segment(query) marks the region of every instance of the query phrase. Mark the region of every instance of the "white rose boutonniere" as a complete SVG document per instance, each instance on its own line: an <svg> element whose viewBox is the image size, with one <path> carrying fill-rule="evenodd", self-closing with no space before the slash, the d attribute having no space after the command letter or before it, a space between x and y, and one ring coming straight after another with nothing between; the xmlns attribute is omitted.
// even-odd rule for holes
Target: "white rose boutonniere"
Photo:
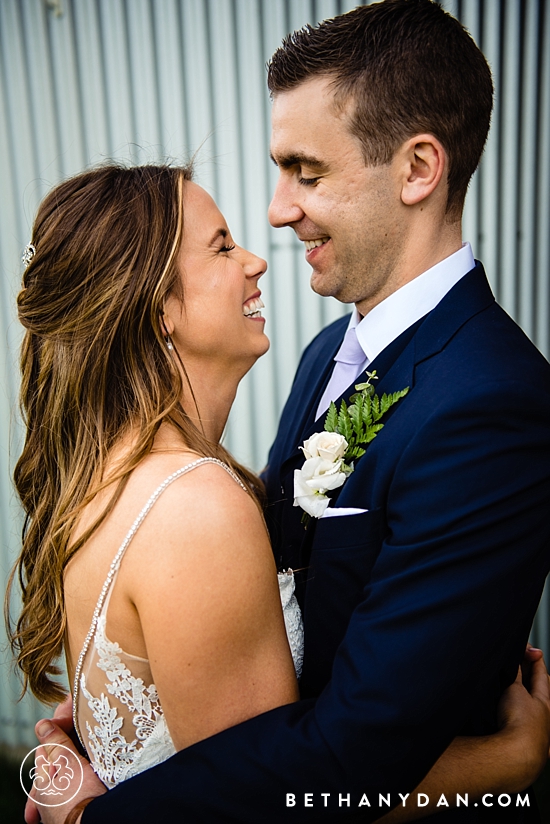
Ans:
<svg viewBox="0 0 550 824"><path fill-rule="evenodd" d="M303 447L299 447L303 452L306 459L319 457L327 461L332 462L344 457L348 446L346 439L341 435L335 432L330 432L322 431L314 434L304 442Z"/></svg>
<svg viewBox="0 0 550 824"><path fill-rule="evenodd" d="M294 471L294 506L299 506L305 511L302 520L307 527L310 517L321 518L330 502L326 493L342 486L354 469L354 460L360 458L365 452L367 446L385 425L379 422L383 415L409 391L409 387L389 395L383 394L380 399L375 393L371 381L376 379L376 372L367 372L367 382L355 386L357 393L352 396L350 407L342 400L339 412L332 401L325 420L324 431L313 434L300 448L306 459L301 469Z"/></svg>
<svg viewBox="0 0 550 824"><path fill-rule="evenodd" d="M328 491L340 487L346 479L349 468L343 463L343 458L348 448L348 444L345 438L337 433L320 432L316 433L307 440L301 448L306 458L305 462L300 470L295 470L294 483L295 506L300 506L309 516L320 518L329 504L329 498L324 494Z"/></svg>

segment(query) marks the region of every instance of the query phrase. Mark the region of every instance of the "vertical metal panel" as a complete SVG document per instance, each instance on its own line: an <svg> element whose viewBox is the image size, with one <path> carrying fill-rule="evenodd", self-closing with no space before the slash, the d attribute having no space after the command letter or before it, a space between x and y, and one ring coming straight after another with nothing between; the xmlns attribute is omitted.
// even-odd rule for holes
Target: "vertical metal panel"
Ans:
<svg viewBox="0 0 550 824"><path fill-rule="evenodd" d="M62 175L66 177L81 170L87 162L82 111L82 93L80 88L75 38L73 4L67 4L64 14L58 17L49 14L47 30L49 41L57 124L60 146L60 160Z"/></svg>
<svg viewBox="0 0 550 824"><path fill-rule="evenodd" d="M215 153L212 147L213 121L214 114L211 90L212 84L210 54L210 44L208 35L207 6L204 0L191 0L181 5L182 21L182 41L184 60L183 68L185 81L185 104L188 128L188 146L191 151L201 149L197 171L200 182L211 192L215 192Z"/></svg>
<svg viewBox="0 0 550 824"><path fill-rule="evenodd" d="M48 16L43 6L37 12L35 0L23 0L21 7L23 42L25 47L26 62L28 66L29 101L32 130L26 137L30 140L32 135L40 135L40 139L32 139L34 154L36 158L36 167L37 177L32 184L35 188L27 216L27 231L32 220L32 215L37 201L42 198L51 187L52 182L58 181L62 174L60 159L53 72L48 33ZM52 153L52 147L56 147L58 152ZM100 109L97 118L101 117Z"/></svg>
<svg viewBox="0 0 550 824"><path fill-rule="evenodd" d="M130 65L126 32L126 5L124 0L99 0L98 9L99 13L101 44L104 67L103 72L109 140L107 151L108 156L118 159L130 159L137 163L135 147L132 142L134 138L134 122L132 102L132 90L130 74ZM100 83L102 78L92 78L92 83Z"/></svg>
<svg viewBox="0 0 550 824"><path fill-rule="evenodd" d="M518 230L518 270L521 274L518 278L518 306L516 317L524 330L532 339L535 333L534 314L535 264L536 241L535 198L537 170L534 161L537 145L537 91L539 10L536 4L532 3L525 8L522 57L519 128L519 156L518 167L520 171L518 205L519 203Z"/></svg>
<svg viewBox="0 0 550 824"><path fill-rule="evenodd" d="M268 278L271 282L272 312L268 317L266 330L272 342L272 353L276 348L279 355L275 360L275 394L279 408L289 390L292 378L287 367L288 363L295 361L299 346L296 305L294 297L295 280L293 266L294 232L290 229L276 230L268 226L270 250ZM286 3L263 3L261 9L263 44L263 59L267 61L288 31ZM270 163L268 169L268 178L269 192L273 192L277 179L276 167ZM271 105L266 94L264 111L267 135L269 127ZM269 193L266 199L269 202Z"/></svg>
<svg viewBox="0 0 550 824"><path fill-rule="evenodd" d="M9 157L17 195L13 205L19 238L28 233L29 222L24 212L22 195L31 180L36 177L35 157L33 135L36 124L32 122L29 94L29 82L25 57L23 26L21 7L13 3L7 4L0 4L0 49L5 101L7 106L6 119L8 129ZM12 268L16 261L11 261Z"/></svg>
<svg viewBox="0 0 550 824"><path fill-rule="evenodd" d="M546 357L550 358L550 183L550 5L547 3L540 6L541 12L539 59L538 114L538 148L535 162L538 172L538 183L536 195L536 217L537 237L536 246L537 274L536 279L537 283L535 296L536 312L537 343Z"/></svg>
<svg viewBox="0 0 550 824"><path fill-rule="evenodd" d="M161 95L157 78L155 44L150 0L133 0L132 3L126 3L126 20L130 77L134 117L137 163L147 163L163 154L160 143L160 115L158 102Z"/></svg>
<svg viewBox="0 0 550 824"><path fill-rule="evenodd" d="M98 152L98 147L108 147L108 128L104 70L101 47L101 27L99 9L94 0L85 0L74 5L74 22L76 62L78 67L79 99L82 117L84 149L87 163L94 158L99 161L103 159Z"/></svg>
<svg viewBox="0 0 550 824"><path fill-rule="evenodd" d="M501 26L500 7L498 3L484 4L483 9L480 45L492 70L495 89L492 123L485 149L477 175L480 179L480 224L478 228L479 249L474 248L474 254L483 261L492 287L496 290L499 261L499 241L500 237L499 226L500 179L499 169L500 139L498 125L500 120L501 98L501 90L499 81L501 56L500 39ZM466 211L469 206L468 197L466 203ZM470 239L465 235L465 239Z"/></svg>
<svg viewBox="0 0 550 824"><path fill-rule="evenodd" d="M19 256L26 243L37 204L48 189L65 176L108 157L149 163L169 157L180 163L198 149L196 179L215 195L237 240L267 259L270 269L261 282L272 349L242 383L228 427L227 444L239 457L257 468L262 466L302 348L321 327L349 310L340 303L312 294L303 249L290 229L273 231L264 218L277 175L268 158L270 103L265 88L265 63L290 29L353 9L357 0L62 0L62 16L56 16L42 0L1 0L0 7L0 345L0 569L4 576L17 550L20 517L9 479L19 436L15 412L18 377L15 363L20 336L14 302L20 275ZM549 312L550 306L550 8L541 0L446 0L444 7L462 19L487 56L494 74L496 95L492 129L482 162L467 195L463 236L472 242L476 256L482 259L498 296L547 356L550 348ZM14 682L4 664L0 694L0 740L31 743L36 704L29 699L13 708ZM549 603L546 595L535 625L534 640L548 645Z"/></svg>
<svg viewBox="0 0 550 824"><path fill-rule="evenodd" d="M539 62L537 106L538 110L538 123L533 125L537 132L537 152L526 160L534 166L535 188L526 194L535 204L534 226L536 227L535 250L535 281L531 301L535 304L533 313L536 331L534 340L546 357L550 359L550 7L548 3L540 3L538 21L539 28L538 53ZM550 653L550 585L547 578L544 594L534 624L532 635L533 643L543 649L548 661ZM536 44L531 41L525 43L526 49L536 49Z"/></svg>
<svg viewBox="0 0 550 824"><path fill-rule="evenodd" d="M479 196L480 182L478 173L474 175L468 187L467 202L464 212L463 219L463 238L468 240L472 245L473 249L477 250L480 231L479 216ZM480 5L478 0L463 0L461 12L461 21L468 30L475 41L480 43Z"/></svg>
<svg viewBox="0 0 550 824"><path fill-rule="evenodd" d="M261 14L261 4L255 1L251 15L251 4L236 3L234 22L236 46L238 89L238 114L241 176L237 189L243 217L242 234L238 239L240 243L265 259L269 258L269 228L265 216L269 199L269 141L266 102L265 73L257 70L265 62ZM234 444L252 463L253 457L264 454L260 462L265 460L265 445L276 428L276 413L277 405L275 375L275 347L274 342L270 351L246 378L238 392L237 401L228 426L228 443ZM271 267L259 283L266 309L264 313L270 337L273 324L275 297L278 288L275 270ZM245 403L249 405L251 429L247 432L240 410ZM240 432L240 444L235 438Z"/></svg>
<svg viewBox="0 0 550 824"><path fill-rule="evenodd" d="M505 56L502 66L501 81L508 93L502 96L500 129L502 145L500 169L501 190L500 213L501 238L500 280L498 293L501 304L514 317L517 307L517 296L516 270L518 255L518 191L519 173L518 169L519 147L519 98L520 56L521 40L518 35L521 31L521 0L510 0L504 5L503 34L503 48Z"/></svg>
<svg viewBox="0 0 550 824"><path fill-rule="evenodd" d="M168 158L172 158L177 162L187 162L190 150L186 130L186 122L184 105L185 95L184 85L183 52L181 37L181 9L178 0L165 0L161 3L152 2L152 18L158 82L157 103L159 110L159 136L161 152Z"/></svg>

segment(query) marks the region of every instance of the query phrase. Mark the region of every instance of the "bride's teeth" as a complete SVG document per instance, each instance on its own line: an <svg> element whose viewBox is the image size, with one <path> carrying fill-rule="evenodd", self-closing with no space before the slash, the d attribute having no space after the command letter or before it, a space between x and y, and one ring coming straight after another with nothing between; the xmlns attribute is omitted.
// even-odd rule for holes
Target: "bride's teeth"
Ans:
<svg viewBox="0 0 550 824"><path fill-rule="evenodd" d="M243 307L243 312L244 316L249 317L253 316L256 317L261 317L261 309L265 308L263 301L259 298L257 298L247 302Z"/></svg>
<svg viewBox="0 0 550 824"><path fill-rule="evenodd" d="M331 238L327 236L328 237L324 237L312 240L304 240L305 246L307 251L310 251L315 248L327 242Z"/></svg>

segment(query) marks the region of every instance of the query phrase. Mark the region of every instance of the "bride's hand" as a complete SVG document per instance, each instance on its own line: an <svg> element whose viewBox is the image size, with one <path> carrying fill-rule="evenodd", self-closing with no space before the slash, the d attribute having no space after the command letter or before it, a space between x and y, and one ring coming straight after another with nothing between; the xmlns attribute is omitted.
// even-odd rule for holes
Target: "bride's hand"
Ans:
<svg viewBox="0 0 550 824"><path fill-rule="evenodd" d="M37 751L37 759L41 753L46 758L51 779L55 776L54 762L64 754L67 758L66 748L72 752L82 767L82 783L78 791L68 803L57 806L48 806L52 798L44 797L41 805L42 795L35 785L40 782L35 781L25 809L25 823L36 824L41 821L45 824L64 824L73 810L75 815L70 820L72 824L79 822L85 805L76 810L85 800L94 798L105 793L106 788L95 773L87 760L79 754L71 739L65 731L69 732L73 729L70 698L58 706L53 720L43 719L36 724L35 731L38 739L45 752ZM67 791L72 795L75 783L73 779Z"/></svg>

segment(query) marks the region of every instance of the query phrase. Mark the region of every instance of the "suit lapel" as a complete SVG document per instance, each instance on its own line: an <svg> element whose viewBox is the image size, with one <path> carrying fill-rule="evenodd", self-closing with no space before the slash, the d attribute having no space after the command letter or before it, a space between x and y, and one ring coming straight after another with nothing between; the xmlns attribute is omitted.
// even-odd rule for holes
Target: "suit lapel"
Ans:
<svg viewBox="0 0 550 824"><path fill-rule="evenodd" d="M467 321L490 306L495 300L481 263L476 261L476 266L457 283L434 309L426 317L425 323L420 328L415 340L415 365L441 352L447 344Z"/></svg>

